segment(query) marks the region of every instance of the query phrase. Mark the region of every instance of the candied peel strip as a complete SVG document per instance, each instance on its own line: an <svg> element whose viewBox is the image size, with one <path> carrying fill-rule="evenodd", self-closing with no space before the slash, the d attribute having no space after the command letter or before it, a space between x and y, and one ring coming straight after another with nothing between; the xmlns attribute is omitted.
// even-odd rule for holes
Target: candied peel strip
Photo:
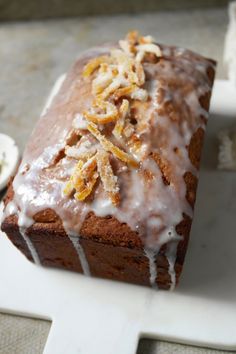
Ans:
<svg viewBox="0 0 236 354"><path fill-rule="evenodd" d="M71 177L64 190L64 194L70 196L74 190L75 192L74 197L79 201L84 201L92 192L99 175L100 176L104 189L108 195L114 205L118 205L120 201L119 192L119 188L117 182L117 178L114 174L109 160L109 154L104 150L100 149L97 153L85 163L81 159L77 164ZM96 167L98 171L97 174Z"/></svg>
<svg viewBox="0 0 236 354"><path fill-rule="evenodd" d="M108 98L112 93L116 92L117 88L118 90L120 86L120 84L119 80L113 80L115 81L111 82L109 86L108 86L102 91L101 92L97 97L99 100L104 100Z"/></svg>
<svg viewBox="0 0 236 354"><path fill-rule="evenodd" d="M105 113L99 113L86 111L83 113L86 119L91 122L99 124L105 124L116 121L118 117L118 111L115 105L109 102L105 102L97 99L94 104L94 108L98 108L99 109L105 111Z"/></svg>
<svg viewBox="0 0 236 354"><path fill-rule="evenodd" d="M117 77L121 77L121 82L123 82L127 81L127 85L133 84L142 85L143 85L145 81L145 76L144 71L142 65L133 58L126 55L122 50L118 49L114 49L112 50L111 51L111 56L117 61L118 69L118 73Z"/></svg>
<svg viewBox="0 0 236 354"><path fill-rule="evenodd" d="M98 96L102 94L104 90L106 90L112 82L114 78L114 75L112 71L104 72L101 71L101 67L100 66L99 75L93 80L92 85L92 94L96 96Z"/></svg>
<svg viewBox="0 0 236 354"><path fill-rule="evenodd" d="M111 199L113 204L116 205L119 203L119 188L117 182L117 178L114 174L111 166L109 158L109 154L105 151L101 149L100 149L97 154L97 166L99 175L103 184L104 189Z"/></svg>
<svg viewBox="0 0 236 354"><path fill-rule="evenodd" d="M145 82L145 75L143 67L141 63L136 61L135 64L135 70L137 78L137 84L140 86L144 84Z"/></svg>
<svg viewBox="0 0 236 354"><path fill-rule="evenodd" d="M120 40L119 43L120 48L129 56L133 56L132 50L133 52L133 46L126 40Z"/></svg>
<svg viewBox="0 0 236 354"><path fill-rule="evenodd" d="M111 60L111 58L110 57L106 55L107 56L103 56L97 57L95 58L90 60L85 66L83 72L83 76L85 77L89 77L95 70L99 68L101 64L105 63L109 63Z"/></svg>
<svg viewBox="0 0 236 354"><path fill-rule="evenodd" d="M144 58L145 54L145 52L140 50L137 54L135 60L136 58L136 61L141 63Z"/></svg>
<svg viewBox="0 0 236 354"><path fill-rule="evenodd" d="M66 184L65 188L64 188L63 192L65 195L70 196L73 192L75 189L74 182L75 174L79 174L83 165L83 162L80 160L76 165L74 171L69 180Z"/></svg>
<svg viewBox="0 0 236 354"><path fill-rule="evenodd" d="M99 141L104 150L108 151L112 153L120 160L126 163L132 167L137 168L139 167L139 163L131 156L122 150L120 149L111 142L103 135L101 133L95 123L90 122L89 124L88 122L88 129L93 136Z"/></svg>
<svg viewBox="0 0 236 354"><path fill-rule="evenodd" d="M138 41L140 45L141 44L148 44L154 42L154 38L152 36L148 35L147 36L143 36L139 37Z"/></svg>
<svg viewBox="0 0 236 354"><path fill-rule="evenodd" d="M69 181L66 185L64 190L64 194L69 196L70 195L71 195L74 190L78 193L88 189L91 184L91 180L93 180L95 172L96 166L97 166L96 155L92 157L85 163L81 160L79 160L74 169L74 171ZM85 181L88 181L88 186L87 184Z"/></svg>
<svg viewBox="0 0 236 354"><path fill-rule="evenodd" d="M82 167L78 172L81 173L84 179L89 179L91 175L94 171L96 167L96 155L95 155L89 159L89 160L84 163Z"/></svg>
<svg viewBox="0 0 236 354"><path fill-rule="evenodd" d="M161 49L156 45L152 43L149 43L145 44L141 44L137 46L138 51L141 51L147 53L152 53L156 55L157 57L161 57L162 55Z"/></svg>
<svg viewBox="0 0 236 354"><path fill-rule="evenodd" d="M92 147L91 146L90 150L79 152L79 148L76 152L76 147L74 152L71 150L71 146L66 146L65 149L65 153L67 157L73 158L77 160L81 160L85 161L92 157L96 152L96 151L97 150Z"/></svg>
<svg viewBox="0 0 236 354"><path fill-rule="evenodd" d="M71 179L73 178L71 176L70 179L66 184L64 188L63 192L66 196L70 196L73 192L74 191L74 187L73 183Z"/></svg>
<svg viewBox="0 0 236 354"><path fill-rule="evenodd" d="M123 99L122 103L119 110L119 119L118 119L112 132L114 136L118 139L119 139L122 137L122 133L124 128L125 122L125 120L129 113L129 101L125 99Z"/></svg>
<svg viewBox="0 0 236 354"><path fill-rule="evenodd" d="M130 123L128 122L125 126L123 130L123 134L126 138L130 138L134 132L134 126Z"/></svg>
<svg viewBox="0 0 236 354"><path fill-rule="evenodd" d="M126 35L126 39L130 44L134 46L138 41L139 35L138 31L134 30L131 31L127 33L129 34Z"/></svg>
<svg viewBox="0 0 236 354"><path fill-rule="evenodd" d="M130 60L127 66L127 71L128 77L130 81L131 82L139 86L142 86L145 82L145 76L143 68L141 64L141 63L138 62L134 60L131 61Z"/></svg>
<svg viewBox="0 0 236 354"><path fill-rule="evenodd" d="M114 92L113 97L115 101L119 100L122 97L126 96L130 96L138 87L134 84L132 84L132 85L120 88L119 88Z"/></svg>
<svg viewBox="0 0 236 354"><path fill-rule="evenodd" d="M137 156L137 158L139 158L140 150L141 152L142 145L141 141L136 134L131 134L130 137L128 144L129 150L133 155Z"/></svg>
<svg viewBox="0 0 236 354"><path fill-rule="evenodd" d="M87 161L95 154L96 150L95 151L91 149L92 150L81 154L80 154L78 158L85 162L86 161ZM77 160L77 157L76 158Z"/></svg>
<svg viewBox="0 0 236 354"><path fill-rule="evenodd" d="M87 184L81 189L77 192L76 192L74 196L75 198L76 199L80 201L84 201L92 192L98 178L98 174L96 173L95 172Z"/></svg>

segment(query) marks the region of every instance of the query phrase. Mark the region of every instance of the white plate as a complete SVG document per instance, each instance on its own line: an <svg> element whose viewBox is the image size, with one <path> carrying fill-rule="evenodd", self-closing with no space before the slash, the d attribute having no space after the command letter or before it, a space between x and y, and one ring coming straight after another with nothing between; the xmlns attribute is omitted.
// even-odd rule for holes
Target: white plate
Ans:
<svg viewBox="0 0 236 354"><path fill-rule="evenodd" d="M236 174L216 170L217 143L215 138L219 129L231 125L236 116L236 90L226 82L218 81L215 86L211 108L212 114L209 124L205 146L194 222L183 274L179 288L173 293L162 291L157 292L147 288L109 281L87 278L83 276L63 271L41 268L28 262L3 234L0 238L0 311L10 312L50 319L53 321L44 352L48 354L135 354L138 340L142 336L231 350L236 350L236 239L235 234L236 196Z"/></svg>
<svg viewBox="0 0 236 354"><path fill-rule="evenodd" d="M1 170L0 175L0 191L6 187L10 177L13 175L17 167L19 160L19 151L13 139L7 135L0 133L0 161L2 158L4 154L4 160L5 162Z"/></svg>

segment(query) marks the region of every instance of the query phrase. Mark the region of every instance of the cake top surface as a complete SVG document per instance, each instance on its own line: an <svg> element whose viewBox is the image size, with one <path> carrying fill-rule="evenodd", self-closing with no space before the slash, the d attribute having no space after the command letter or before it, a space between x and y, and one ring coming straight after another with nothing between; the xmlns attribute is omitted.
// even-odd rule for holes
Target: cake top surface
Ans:
<svg viewBox="0 0 236 354"><path fill-rule="evenodd" d="M147 248L158 248L166 241L179 239L174 227L182 220L184 214L192 218L192 206L186 198L185 172L197 176L198 163L189 157L189 146L192 138L197 131L204 130L208 115L207 108L203 103L205 97L209 97L212 81L209 72L214 70L213 62L185 49L155 44L150 36L140 38L136 33L132 33L125 39L117 44L92 49L84 53L77 61L62 83L52 102L40 119L26 148L22 162L13 184L14 190L14 210L18 210L18 224L23 227L29 227L34 221L34 215L46 209L53 209L61 219L66 232L71 235L78 235L82 224L87 214L92 211L98 216L114 215L120 222L127 223L131 229L138 232Z"/></svg>
<svg viewBox="0 0 236 354"><path fill-rule="evenodd" d="M145 157L145 143L140 137L147 131L148 120L145 115L140 115L139 119L135 119L135 105L136 101L148 102L148 91L143 87L145 83L145 75L142 63L147 56L154 61L161 57L161 51L150 36L140 37L137 32L130 32L124 40L120 40L118 48L111 49L109 55L101 55L90 60L85 66L83 72L83 77L89 79L95 72L95 76L92 80L91 89L94 99L90 108L77 115L73 122L74 130L82 131L83 139L73 146L68 146L65 152L67 156L79 160L64 190L65 195L69 196L73 195L78 201L84 201L93 191L99 178L107 195L116 207L120 202L120 193L118 179L114 172L110 162L111 158L119 160L129 167L139 169L141 163ZM128 152L123 148L128 146Z"/></svg>

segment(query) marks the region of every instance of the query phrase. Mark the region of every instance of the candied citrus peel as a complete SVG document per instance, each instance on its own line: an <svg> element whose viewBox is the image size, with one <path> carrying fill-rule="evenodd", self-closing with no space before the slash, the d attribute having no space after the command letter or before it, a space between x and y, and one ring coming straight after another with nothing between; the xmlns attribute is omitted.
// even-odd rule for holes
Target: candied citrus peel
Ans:
<svg viewBox="0 0 236 354"><path fill-rule="evenodd" d="M124 87L119 88L114 92L113 97L115 101L119 100L122 97L126 97L131 95L138 87L134 84L132 84L132 85Z"/></svg>
<svg viewBox="0 0 236 354"><path fill-rule="evenodd" d="M93 189L98 177L98 175L94 173L93 175L86 185L85 185L76 192L74 196L75 198L76 199L80 201L84 201L91 193L93 190Z"/></svg>
<svg viewBox="0 0 236 354"><path fill-rule="evenodd" d="M92 109L92 111L85 111L84 114L85 118L89 121L94 122L92 123L104 124L116 121L118 117L118 111L115 105L111 103L106 101L102 101L98 99L94 102ZM96 111L96 109L100 110L101 112Z"/></svg>
<svg viewBox="0 0 236 354"><path fill-rule="evenodd" d="M89 124L88 122L88 129L99 142L104 149L105 150L112 153L116 157L120 160L124 162L132 167L137 168L139 165L138 161L130 155L122 150L118 147L116 146L102 134L101 133L95 123L90 122Z"/></svg>
<svg viewBox="0 0 236 354"><path fill-rule="evenodd" d="M101 56L90 60L87 65L85 65L83 72L83 76L86 77L90 76L100 65L104 63L108 63L110 61L110 57L108 56Z"/></svg>
<svg viewBox="0 0 236 354"><path fill-rule="evenodd" d="M118 140L122 138L122 134L124 127L126 118L129 113L129 102L127 99L123 99L122 103L119 110L119 117L112 132L113 134Z"/></svg>
<svg viewBox="0 0 236 354"><path fill-rule="evenodd" d="M132 154L137 157L142 148L141 140L135 134L135 128L130 121L130 106L133 100L146 101L148 97L148 93L144 87L145 81L145 74L142 62L145 62L145 55L151 53L157 57L162 57L161 49L154 43L152 36L139 36L138 31L132 31L127 34L125 39L119 41L119 48L111 49L109 55L102 55L92 59L84 66L83 73L83 77L86 79L93 75L93 79L91 84L94 97L94 102L91 108L83 112L80 118L85 121L84 127L86 128L88 135L98 143L91 145L91 151L87 146L81 147L84 142L80 140L80 146L67 147L65 151L67 157L76 159L78 161L71 176L64 189L64 194L68 196L74 193L74 198L80 201L84 201L92 193L99 177L105 191L114 205L118 205L120 201L118 178L114 174L110 160L112 156L133 168L139 168L139 162ZM121 143L123 141L128 147L130 152L128 153L117 146L109 139L112 137ZM113 127L105 129L106 124L113 124Z"/></svg>
<svg viewBox="0 0 236 354"><path fill-rule="evenodd" d="M97 154L97 165L99 174L105 191L107 192L113 203L113 204L117 205L118 204L120 199L119 192L119 188L117 182L117 178L113 173L109 158L109 154L105 151L101 149L100 149Z"/></svg>
<svg viewBox="0 0 236 354"><path fill-rule="evenodd" d="M79 160L75 167L74 172L67 183L63 191L65 195L70 196L73 192L75 199L80 201L84 201L92 192L97 181L98 177L100 177L105 191L111 199L114 205L118 204L120 199L119 196L119 188L117 182L117 178L114 174L110 162L110 158L109 154L101 148L99 148L95 155L86 162Z"/></svg>

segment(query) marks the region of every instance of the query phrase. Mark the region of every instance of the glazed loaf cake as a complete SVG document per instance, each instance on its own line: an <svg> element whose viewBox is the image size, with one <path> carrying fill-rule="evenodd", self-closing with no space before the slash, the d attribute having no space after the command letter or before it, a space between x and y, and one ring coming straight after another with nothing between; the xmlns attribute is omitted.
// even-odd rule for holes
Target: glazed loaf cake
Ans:
<svg viewBox="0 0 236 354"><path fill-rule="evenodd" d="M185 49L155 44L150 36L142 37L133 31L117 44L91 49L80 57L67 75L59 80L26 148L17 174L9 187L6 199L2 229L18 249L30 260L41 265L66 269L93 276L112 279L164 289L173 289L178 282L182 268L187 247L192 220L197 186L199 165L215 69L215 62Z"/></svg>

